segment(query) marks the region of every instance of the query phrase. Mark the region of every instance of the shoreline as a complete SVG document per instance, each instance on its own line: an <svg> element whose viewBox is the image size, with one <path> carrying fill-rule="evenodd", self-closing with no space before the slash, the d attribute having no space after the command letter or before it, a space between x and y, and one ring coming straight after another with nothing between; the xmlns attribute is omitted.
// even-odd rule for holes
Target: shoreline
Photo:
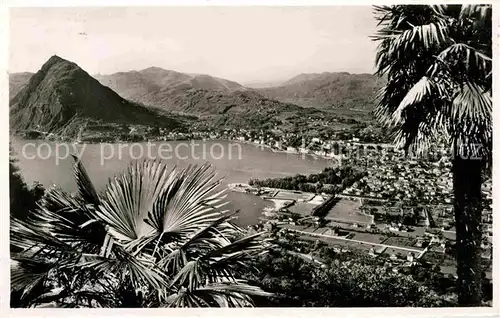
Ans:
<svg viewBox="0 0 500 318"><path fill-rule="evenodd" d="M156 139L136 141L132 140L117 140L101 141L97 142L93 141L82 141L78 139L62 139L40 138L27 138L24 136L17 134L10 134L9 139L13 138L18 138L22 140L34 140L38 141L61 142L83 145L91 145L107 143L110 144L141 143L158 142L197 141L217 141L234 142L247 145L269 149L274 153L282 153L296 155L305 155L310 156L315 159L321 159L331 161L335 161L338 165L342 162L337 158L324 155L320 155L312 153L306 153L298 151L293 151L278 149L266 144L260 144L249 141L243 141L235 139L212 138L208 139L207 138L185 139L169 139L165 140L160 138Z"/></svg>
<svg viewBox="0 0 500 318"><path fill-rule="evenodd" d="M337 158L332 157L324 155L320 155L312 153L305 153L298 151L293 151L278 149L266 144L260 144L248 141L234 140L226 140L229 141L235 141L239 143L251 145L257 147L261 147L269 149L273 152L276 153L284 153L298 155L307 155L312 157L318 159L332 160L340 164L340 160Z"/></svg>

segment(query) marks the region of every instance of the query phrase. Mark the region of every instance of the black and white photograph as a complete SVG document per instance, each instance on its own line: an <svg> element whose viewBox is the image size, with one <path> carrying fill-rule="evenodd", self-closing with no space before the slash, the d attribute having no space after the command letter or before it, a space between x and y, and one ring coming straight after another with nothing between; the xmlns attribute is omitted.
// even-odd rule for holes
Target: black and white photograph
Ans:
<svg viewBox="0 0 500 318"><path fill-rule="evenodd" d="M493 109L494 57L498 52L498 18L492 4L400 4L253 6L210 5L209 1L201 6L83 6L8 6L3 26L7 41L2 100L10 105L3 121L5 153L9 147L9 182L3 187L10 214L5 227L5 274L10 276L1 297L6 308L52 308L54 313L63 308L279 307L390 308L495 307L493 240Z"/></svg>

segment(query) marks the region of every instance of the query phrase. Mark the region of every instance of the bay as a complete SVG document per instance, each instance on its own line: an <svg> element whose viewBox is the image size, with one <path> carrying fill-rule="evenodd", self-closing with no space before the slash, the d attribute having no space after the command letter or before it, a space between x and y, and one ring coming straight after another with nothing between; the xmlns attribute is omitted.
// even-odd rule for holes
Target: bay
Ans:
<svg viewBox="0 0 500 318"><path fill-rule="evenodd" d="M48 187L54 184L68 191L76 191L76 185L72 172L73 160L69 153L81 154L81 158L91 179L98 190L103 190L109 179L122 172L135 160L148 159L164 160L169 166L185 167L191 164L202 164L208 161L213 165L219 177L223 177L223 186L232 183L247 182L253 178L273 178L301 174L315 173L335 164L334 161L314 157L314 156L275 152L268 148L242 143L230 141L167 141L146 143L82 144L59 143L42 140L27 140L11 137L11 142L17 162L24 180L29 184L36 181ZM233 192L229 192L227 198L230 202L228 209L241 211L236 222L243 226L257 223L259 218L265 206L271 206L271 202L249 194Z"/></svg>

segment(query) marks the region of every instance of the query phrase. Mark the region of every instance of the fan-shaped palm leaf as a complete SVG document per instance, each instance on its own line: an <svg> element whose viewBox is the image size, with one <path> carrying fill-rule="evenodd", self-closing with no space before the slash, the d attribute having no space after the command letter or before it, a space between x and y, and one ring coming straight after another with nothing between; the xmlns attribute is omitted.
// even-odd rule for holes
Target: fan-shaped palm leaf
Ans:
<svg viewBox="0 0 500 318"><path fill-rule="evenodd" d="M117 177L109 183L103 196L105 199L96 211L96 217L108 224L112 233L122 240L130 241L151 233L151 230L144 221L158 198L169 184L167 181L169 177L174 171L168 173L166 165L156 161L142 161L130 166L127 172Z"/></svg>
<svg viewBox="0 0 500 318"><path fill-rule="evenodd" d="M49 263L49 262L32 258L19 258L11 260L11 285L14 290L23 290L23 296L29 294L32 289L37 285L41 283L48 278L49 272L54 268L54 264Z"/></svg>
<svg viewBox="0 0 500 318"><path fill-rule="evenodd" d="M215 172L210 165L206 164L200 167L194 166L190 166L177 175L175 184L179 186L170 188L168 192L164 192L150 216L151 221L157 231L162 234L167 233L173 233L181 235L188 235L215 221L226 212L218 210L228 202L221 203L224 198L225 189L215 193L213 191L221 185L221 180L215 180Z"/></svg>
<svg viewBox="0 0 500 318"><path fill-rule="evenodd" d="M252 306L252 298L249 296L268 297L272 297L273 294L264 291L258 287L246 284L246 282L242 280L238 280L237 282L233 283L224 282L212 283L200 288L193 292L196 295L208 302L214 302L223 307L245 307Z"/></svg>
<svg viewBox="0 0 500 318"><path fill-rule="evenodd" d="M97 194L81 162L77 160L74 169L79 189L75 197L55 188L50 189L36 216L32 219L25 221L14 220L12 226L12 244L24 250L18 256L21 263L27 265L14 274L16 288L29 288L41 282L50 275L64 277L60 280L68 294L64 297L75 300L70 305L79 306L79 301L86 301L88 306L97 305L105 306L130 301L139 306L149 304L176 306L212 306L225 303L221 298L225 296L228 306L247 305L251 303L248 295L240 294L236 291L226 295L219 291L217 295L211 298L200 297L194 291L214 283L237 283L238 269L252 256L263 251L267 246L260 233L245 238L243 230L229 221L235 215L224 210L224 191L216 190L222 181L215 179L215 172L210 165L193 166L180 170L175 168L170 170L161 162L146 161L133 163L126 172L110 181L102 196ZM23 276L23 271L30 270L29 256L33 258L32 262L44 264L46 270ZM117 293L114 300L103 297L104 293ZM135 294L139 291L147 298Z"/></svg>
<svg viewBox="0 0 500 318"><path fill-rule="evenodd" d="M465 18L474 18L478 20L479 21L483 21L489 19L491 19L491 6L487 4L483 4L479 5L475 4L476 5L462 5L461 7L460 14L460 18L464 19Z"/></svg>
<svg viewBox="0 0 500 318"><path fill-rule="evenodd" d="M475 84L476 83L467 82L454 98L452 103L453 107L451 116L453 122L461 122L466 121L470 123L476 123L485 127L491 127L492 102L490 94L484 89Z"/></svg>

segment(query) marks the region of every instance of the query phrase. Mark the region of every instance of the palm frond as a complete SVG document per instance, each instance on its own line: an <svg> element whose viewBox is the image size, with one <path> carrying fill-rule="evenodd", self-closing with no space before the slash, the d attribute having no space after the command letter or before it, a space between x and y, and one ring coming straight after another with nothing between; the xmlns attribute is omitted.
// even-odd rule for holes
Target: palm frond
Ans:
<svg viewBox="0 0 500 318"><path fill-rule="evenodd" d="M54 268L54 264L45 260L30 258L23 258L19 257L11 261L11 288L15 290L23 290L23 297L30 293L33 288L48 278L50 271Z"/></svg>
<svg viewBox="0 0 500 318"><path fill-rule="evenodd" d="M448 27L447 23L444 21L437 21L439 22L414 26L410 29L403 32L395 37L393 44L393 49L396 50L402 49L403 50L411 50L416 48L420 45L427 49L433 47L438 47L447 41Z"/></svg>
<svg viewBox="0 0 500 318"><path fill-rule="evenodd" d="M263 252L268 245L266 240L261 239L261 233L244 237L244 230L229 221L236 214L224 210L226 189L216 190L222 181L215 178L215 171L209 164L169 170L160 162L139 162L132 164L126 172L110 181L103 195L97 195L80 161L76 160L74 172L79 186L79 193L74 196L57 188L50 189L35 215L26 221L12 219L11 244L22 251L14 255L17 262L13 272L13 288L32 290L34 286L43 286L43 292L30 302L52 300L60 296L64 298L65 306L76 307L115 306L131 300L138 306L166 304L172 306L251 306L251 286L232 289L228 285L239 284L237 280L250 257ZM58 293L46 292L49 280L64 292ZM215 288L197 291L211 284L225 284Z"/></svg>
<svg viewBox="0 0 500 318"><path fill-rule="evenodd" d="M50 226L40 222L36 223L29 221L11 219L10 243L24 251L35 248L39 249L43 248L57 250L71 250L70 246L53 235L49 232Z"/></svg>
<svg viewBox="0 0 500 318"><path fill-rule="evenodd" d="M476 19L480 21L491 19L492 11L492 6L489 4L479 4L469 5L465 4L461 6L460 17L460 18L465 19L465 18Z"/></svg>
<svg viewBox="0 0 500 318"><path fill-rule="evenodd" d="M266 297L271 297L275 295L272 293L263 291L260 287L255 286L247 284L244 280L238 280L235 284L230 282L224 282L208 284L205 286L197 289L197 291L209 291L223 293L237 293L255 296Z"/></svg>
<svg viewBox="0 0 500 318"><path fill-rule="evenodd" d="M78 194L81 199L89 204L98 205L100 201L99 197L95 188L89 177L87 172L80 160L76 155L72 155L75 162L73 168L75 178L78 190Z"/></svg>
<svg viewBox="0 0 500 318"><path fill-rule="evenodd" d="M44 224L50 224L49 230L51 234L67 244L69 244L74 248L82 248L90 252L98 251L106 235L105 227L102 224L91 218L93 206L82 205L81 207L68 210L61 210L57 212L51 211L43 207L38 210L37 218L43 219Z"/></svg>
<svg viewBox="0 0 500 318"><path fill-rule="evenodd" d="M167 290L168 286L165 276L159 269L149 263L147 259L141 259L140 257L136 257L126 252L126 251L115 245L114 248L114 255L107 257L94 254L87 254L83 255L78 266L85 269L91 269L98 272L102 275L113 275L119 279L125 281L129 281L134 287L139 288L143 286L148 286L160 292L164 292Z"/></svg>
<svg viewBox="0 0 500 318"><path fill-rule="evenodd" d="M444 4L437 4L435 5L429 5L429 6L433 11L435 14L441 18L446 18L445 12L446 14L447 8L448 6Z"/></svg>
<svg viewBox="0 0 500 318"><path fill-rule="evenodd" d="M453 100L452 120L458 122L462 122L466 120L470 123L475 123L486 126L491 126L492 110L492 103L491 94L474 83L468 82L458 93Z"/></svg>
<svg viewBox="0 0 500 318"><path fill-rule="evenodd" d="M259 239L265 232L260 232L242 238L229 244L222 247L216 250L213 250L202 257L214 259L221 258L234 253L248 253L252 252L259 251L266 248L265 242Z"/></svg>
<svg viewBox="0 0 500 318"><path fill-rule="evenodd" d="M454 99L450 108L451 120L455 123L454 128L452 133L455 141L455 145L469 156L482 157L489 161L492 148L492 101L490 92L472 82L468 82L458 93Z"/></svg>
<svg viewBox="0 0 500 318"><path fill-rule="evenodd" d="M167 187L170 174L165 165L158 161L142 161L131 165L125 173L114 178L107 186L100 206L96 211L96 217L106 223L110 227L110 231L122 240L129 241L139 238L153 231L144 220L145 220L155 203Z"/></svg>
<svg viewBox="0 0 500 318"><path fill-rule="evenodd" d="M429 78L424 76L409 90L393 114L392 120L396 123L401 122L402 115L409 105L410 106L422 103L426 97L427 98L437 96L443 96L446 94L445 87L436 83Z"/></svg>
<svg viewBox="0 0 500 318"><path fill-rule="evenodd" d="M153 209L149 215L150 225L154 227L157 232L164 234L169 234L188 235L197 231L215 221L227 212L219 209L228 203L226 202L221 203L225 196L226 189L214 193L215 189L220 186L221 180L215 180L216 172L208 163L201 166L190 166L174 176L172 183L173 186L167 188L156 203Z"/></svg>
<svg viewBox="0 0 500 318"><path fill-rule="evenodd" d="M407 115L407 119L399 126L394 135L394 139L397 146L406 151L406 153L418 156L422 156L426 154L427 150L431 148L431 145L437 141L448 138L450 135L450 131L448 118L442 112L433 110L435 111L420 112L410 111L411 115ZM415 108L421 108L426 106L419 105Z"/></svg>
<svg viewBox="0 0 500 318"><path fill-rule="evenodd" d="M199 285L203 283L204 276L200 270L200 263L196 260L191 260L185 264L183 268L179 271L170 283L170 286L177 285L184 286L191 291L199 287Z"/></svg>
<svg viewBox="0 0 500 318"><path fill-rule="evenodd" d="M217 227L228 220L240 211L235 211L235 212L224 215L202 228L186 239L180 247L179 245L179 249L184 249L189 246L195 244L198 240L202 239L205 244L207 239L206 235L213 231L215 235L219 238L224 238L226 243L230 243L229 238L225 237L222 232L218 231ZM234 235L234 232L237 231L234 227L230 227L235 230L233 230L230 235Z"/></svg>
<svg viewBox="0 0 500 318"><path fill-rule="evenodd" d="M182 289L176 293L171 294L166 300L167 307L195 308L196 307L210 307L208 303L204 300L186 289Z"/></svg>
<svg viewBox="0 0 500 318"><path fill-rule="evenodd" d="M195 245L197 246L185 245L189 248L194 248L198 251L206 250L206 252L197 253L199 257L189 261L185 258L188 252L181 248L177 249L173 252L163 262L167 265L182 266L172 280L170 286L176 285L183 286L191 291L209 282L216 282L222 279L229 281L235 281L234 273L237 272L237 265L244 269L246 260L247 261L253 256L261 252L267 248L266 242L260 239L261 233L256 234L240 239L234 242L229 242L221 246L213 245ZM176 267L172 267L172 271L176 272Z"/></svg>
<svg viewBox="0 0 500 318"><path fill-rule="evenodd" d="M249 285L244 280L239 280L236 282L221 282L208 284L191 292L210 303L215 303L221 307L253 307L252 297L273 297L274 294L264 291L260 288L255 286Z"/></svg>
<svg viewBox="0 0 500 318"><path fill-rule="evenodd" d="M55 186L53 186L47 189L45 194L40 201L39 205L46 209L55 213L59 213L61 211L72 211L77 210L81 207L82 203L76 197L65 191ZM38 216L35 213L34 216Z"/></svg>
<svg viewBox="0 0 500 318"><path fill-rule="evenodd" d="M460 62L460 65L464 68L463 71L469 76L478 76L485 78L487 73L491 71L492 63L491 57L467 44L463 43L454 43L438 54L437 59L442 64L448 64L448 67L453 67L453 63Z"/></svg>

